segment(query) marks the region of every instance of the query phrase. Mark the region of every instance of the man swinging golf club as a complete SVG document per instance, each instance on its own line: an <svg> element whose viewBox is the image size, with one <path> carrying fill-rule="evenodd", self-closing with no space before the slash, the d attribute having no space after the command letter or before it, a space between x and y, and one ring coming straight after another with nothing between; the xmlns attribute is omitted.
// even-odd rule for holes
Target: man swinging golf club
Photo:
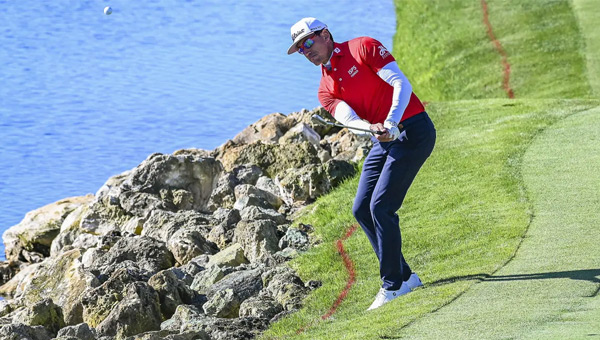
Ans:
<svg viewBox="0 0 600 340"><path fill-rule="evenodd" d="M422 285L418 275L412 272L402 253L398 211L412 182L420 169L433 150L436 138L436 131L420 100L412 91L411 84L399 68L393 56L381 43L371 37L360 37L341 43L334 42L332 35L325 24L314 18L303 18L291 27L292 44L287 54L298 52L303 55L312 63L321 67L322 76L318 93L320 103L342 124L350 127L381 133L372 135L374 144L364 163L353 207L354 216L366 234L379 260L382 286L368 310L374 309ZM361 134L370 132L356 132Z"/></svg>

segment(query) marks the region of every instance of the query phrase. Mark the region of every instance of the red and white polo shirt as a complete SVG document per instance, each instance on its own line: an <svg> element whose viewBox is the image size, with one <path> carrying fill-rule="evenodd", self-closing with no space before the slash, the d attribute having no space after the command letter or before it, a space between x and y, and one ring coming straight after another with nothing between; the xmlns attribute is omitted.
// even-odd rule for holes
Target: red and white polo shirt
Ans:
<svg viewBox="0 0 600 340"><path fill-rule="evenodd" d="M378 41L369 37L360 37L341 43L334 43L334 48L331 60L331 70L322 65L322 76L318 93L319 100L322 106L333 115L335 115L335 108L340 101L346 102L356 113L359 117L373 124L384 122L389 112L392 103L393 87L378 76L377 72L386 65L395 60L389 51ZM424 111L424 106L413 91L408 105L402 117L404 120Z"/></svg>

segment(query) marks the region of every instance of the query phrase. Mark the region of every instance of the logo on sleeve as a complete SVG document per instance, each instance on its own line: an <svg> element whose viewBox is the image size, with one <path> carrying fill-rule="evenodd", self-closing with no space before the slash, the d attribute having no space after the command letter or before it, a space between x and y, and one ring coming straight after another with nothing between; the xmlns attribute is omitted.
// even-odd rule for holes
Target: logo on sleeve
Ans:
<svg viewBox="0 0 600 340"><path fill-rule="evenodd" d="M384 59L389 56L391 55L387 49L382 45L380 45L379 47L378 45L379 51L380 56Z"/></svg>
<svg viewBox="0 0 600 340"><path fill-rule="evenodd" d="M348 71L348 72L352 78L353 77L358 73L358 70L356 66L352 66Z"/></svg>

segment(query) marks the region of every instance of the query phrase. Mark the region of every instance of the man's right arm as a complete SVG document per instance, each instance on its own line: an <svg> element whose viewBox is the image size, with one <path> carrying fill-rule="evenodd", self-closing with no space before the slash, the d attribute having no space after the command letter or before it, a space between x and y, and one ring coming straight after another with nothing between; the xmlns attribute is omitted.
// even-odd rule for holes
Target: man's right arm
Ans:
<svg viewBox="0 0 600 340"><path fill-rule="evenodd" d="M319 100L322 106L329 112L330 112L335 119L342 124L345 125L362 129L371 129L371 124L361 119L349 105L342 100L333 97L333 95L328 91L320 87L318 94ZM372 135L367 132L353 131L354 134L361 135Z"/></svg>

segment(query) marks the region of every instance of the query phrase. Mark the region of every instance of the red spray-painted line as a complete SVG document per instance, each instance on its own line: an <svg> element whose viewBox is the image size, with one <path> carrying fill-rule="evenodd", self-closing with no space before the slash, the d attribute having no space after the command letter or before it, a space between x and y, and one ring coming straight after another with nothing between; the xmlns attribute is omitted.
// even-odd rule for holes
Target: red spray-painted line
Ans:
<svg viewBox="0 0 600 340"><path fill-rule="evenodd" d="M353 235L359 226L355 224L349 228L344 236L336 241L336 247L339 253L343 260L346 269L349 275L345 288L341 291L336 300L331 307L327 313L321 316L321 320L325 320L333 315L337 310L339 306L347 296L351 288L356 280L356 273L354 268L354 264L345 250L342 242L346 240ZM314 325L314 323L312 323L299 328L296 333L299 334L303 332L310 327Z"/></svg>
<svg viewBox="0 0 600 340"><path fill-rule="evenodd" d="M486 27L488 35L498 51L502 58L502 62L504 69L504 73L503 86L509 98L514 98L514 93L509 84L511 71L510 66L507 59L508 59L507 54L500 43L495 36L489 19L488 10L488 5L485 0L481 0L481 3L483 11L483 21Z"/></svg>

